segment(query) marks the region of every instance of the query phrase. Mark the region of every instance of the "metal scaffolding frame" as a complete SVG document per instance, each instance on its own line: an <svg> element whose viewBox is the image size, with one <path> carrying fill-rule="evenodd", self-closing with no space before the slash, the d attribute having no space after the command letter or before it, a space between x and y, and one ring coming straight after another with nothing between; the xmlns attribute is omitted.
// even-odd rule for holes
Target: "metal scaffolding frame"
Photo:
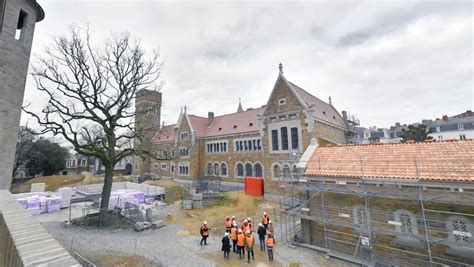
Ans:
<svg viewBox="0 0 474 267"><path fill-rule="evenodd" d="M307 177L297 173L279 180L283 194L280 198L280 237L283 242L312 248L326 253L331 256L341 258L358 264L370 266L441 266L445 265L456 266L468 266L474 263L474 259L466 254L474 254L474 182L466 181L451 181L453 182L420 179L418 167L415 161L417 179L401 179L362 177L327 177L323 176ZM388 210L377 208L377 202L383 199L394 202L405 202L404 205L412 207L416 204L417 208L414 224L415 231L402 231L396 227L401 227L395 219L395 210ZM353 206L326 198L333 195L359 199L359 203L367 212L366 224L356 223L353 212ZM466 232L449 233L447 217L460 216L468 219ZM435 252L441 246L449 248L454 247L465 252L466 256L449 257ZM416 249L409 244L404 246L381 242L383 237L397 238L411 240ZM314 224L325 241L313 246ZM474 163L467 160L464 165L465 169L459 170L459 173L474 171ZM309 237L303 232L301 220L304 220L309 230ZM342 244L341 247L356 248L352 251L334 248L334 244ZM453 206L462 208L463 212L448 209ZM457 242L459 238L467 240L466 242ZM424 174L431 170L423 169Z"/></svg>

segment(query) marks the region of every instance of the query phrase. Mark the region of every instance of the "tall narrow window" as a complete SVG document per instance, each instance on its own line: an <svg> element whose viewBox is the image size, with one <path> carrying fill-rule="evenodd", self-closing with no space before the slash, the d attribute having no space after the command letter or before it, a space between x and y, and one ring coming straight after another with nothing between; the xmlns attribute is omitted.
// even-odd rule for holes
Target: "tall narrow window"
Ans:
<svg viewBox="0 0 474 267"><path fill-rule="evenodd" d="M298 136L298 128L294 127L292 128L291 129L291 137L292 149L298 149L298 144L299 146L298 141L299 143Z"/></svg>
<svg viewBox="0 0 474 267"><path fill-rule="evenodd" d="M357 208L357 217L358 223L361 227L366 228L368 228L368 217L366 209L359 207L361 208Z"/></svg>
<svg viewBox="0 0 474 267"><path fill-rule="evenodd" d="M452 225L454 236L455 241L459 243L469 243L469 236L465 233L469 232L467 230L467 223L461 220L454 220L453 222L452 220Z"/></svg>
<svg viewBox="0 0 474 267"><path fill-rule="evenodd" d="M276 130L272 130L271 134L272 138L272 150L277 151L279 149L278 140L278 131Z"/></svg>
<svg viewBox="0 0 474 267"><path fill-rule="evenodd" d="M243 177L244 176L244 172L243 165L240 163L238 163L236 167L237 176L239 177Z"/></svg>
<svg viewBox="0 0 474 267"><path fill-rule="evenodd" d="M20 10L18 21L17 28L16 32L15 37L16 40L20 40L24 34L24 33L22 34L23 31L26 25L26 21L27 13L22 10Z"/></svg>
<svg viewBox="0 0 474 267"><path fill-rule="evenodd" d="M216 163L214 165L214 172L215 176L219 176L219 172L220 174L219 169L219 165L220 164Z"/></svg>
<svg viewBox="0 0 474 267"><path fill-rule="evenodd" d="M288 134L287 127L281 127L281 132L282 146L282 150L288 150Z"/></svg>
<svg viewBox="0 0 474 267"><path fill-rule="evenodd" d="M248 164L245 164L245 174L247 177L251 177L253 176L252 169L252 165L250 163L246 163Z"/></svg>
<svg viewBox="0 0 474 267"><path fill-rule="evenodd" d="M227 167L225 163L221 163L220 167L221 171L221 175L223 176L227 176Z"/></svg>
<svg viewBox="0 0 474 267"><path fill-rule="evenodd" d="M258 177L263 177L263 173L262 169L263 169L261 164L260 163L256 163L255 166L255 176Z"/></svg>

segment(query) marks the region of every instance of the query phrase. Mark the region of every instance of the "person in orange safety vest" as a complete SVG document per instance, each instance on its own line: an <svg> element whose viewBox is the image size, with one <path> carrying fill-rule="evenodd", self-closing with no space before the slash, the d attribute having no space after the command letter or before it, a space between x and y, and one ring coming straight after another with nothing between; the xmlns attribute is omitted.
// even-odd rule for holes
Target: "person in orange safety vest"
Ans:
<svg viewBox="0 0 474 267"><path fill-rule="evenodd" d="M266 243L268 255L269 261L272 262L273 260L273 248L275 244L275 241L272 235L268 235L267 240L266 238Z"/></svg>
<svg viewBox="0 0 474 267"><path fill-rule="evenodd" d="M245 244L247 251L248 255L248 259L247 262L250 263L250 255L252 256L252 260L256 260L254 258L254 250L253 252L254 244L254 237L251 232L251 231L248 230L246 233L247 234L245 238Z"/></svg>
<svg viewBox="0 0 474 267"><path fill-rule="evenodd" d="M231 228L230 237L233 243L233 252L237 253L237 242L238 238L237 237L238 233L237 224L233 224L233 227Z"/></svg>
<svg viewBox="0 0 474 267"><path fill-rule="evenodd" d="M237 245L239 257L239 259L245 258L245 253L244 249L245 243L245 236L242 231L241 229L238 230L237 241Z"/></svg>
<svg viewBox="0 0 474 267"><path fill-rule="evenodd" d="M210 228L207 226L207 222L205 221L204 220L203 225L200 230L200 233L202 237L200 244L202 246L204 241L204 245L207 245L207 239L209 236L209 232Z"/></svg>

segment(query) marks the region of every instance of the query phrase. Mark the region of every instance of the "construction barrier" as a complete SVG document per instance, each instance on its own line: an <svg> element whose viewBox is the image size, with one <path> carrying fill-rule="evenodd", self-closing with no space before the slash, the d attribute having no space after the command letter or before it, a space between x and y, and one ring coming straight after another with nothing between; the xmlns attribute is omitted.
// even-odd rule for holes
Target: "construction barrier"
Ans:
<svg viewBox="0 0 474 267"><path fill-rule="evenodd" d="M245 192L247 195L260 196L264 196L264 179L261 177L245 177Z"/></svg>

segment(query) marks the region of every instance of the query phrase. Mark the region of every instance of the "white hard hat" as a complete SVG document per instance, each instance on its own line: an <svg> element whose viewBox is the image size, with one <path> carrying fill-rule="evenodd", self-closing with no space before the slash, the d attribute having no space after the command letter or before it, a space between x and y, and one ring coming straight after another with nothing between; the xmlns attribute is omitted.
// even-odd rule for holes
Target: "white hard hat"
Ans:
<svg viewBox="0 0 474 267"><path fill-rule="evenodd" d="M249 234L250 234L250 230L247 230L246 233Z"/></svg>
<svg viewBox="0 0 474 267"><path fill-rule="evenodd" d="M225 232L225 236L228 236L230 234L227 232Z"/></svg>
<svg viewBox="0 0 474 267"><path fill-rule="evenodd" d="M240 229L237 231L240 233L242 233L242 230Z"/></svg>
<svg viewBox="0 0 474 267"><path fill-rule="evenodd" d="M265 212L262 214L267 215L267 213Z"/></svg>
<svg viewBox="0 0 474 267"><path fill-rule="evenodd" d="M237 227L237 224L235 223L232 225L235 227Z"/></svg>
<svg viewBox="0 0 474 267"><path fill-rule="evenodd" d="M271 222L273 221L269 220L269 224L273 223Z"/></svg>
<svg viewBox="0 0 474 267"><path fill-rule="evenodd" d="M245 218L244 222L248 222L247 218L246 220Z"/></svg>
<svg viewBox="0 0 474 267"><path fill-rule="evenodd" d="M251 220L250 216L249 218L247 218L248 221L252 221Z"/></svg>
<svg viewBox="0 0 474 267"><path fill-rule="evenodd" d="M257 224L260 226L263 226L262 223Z"/></svg>
<svg viewBox="0 0 474 267"><path fill-rule="evenodd" d="M203 224L207 224L207 221L204 221Z"/></svg>
<svg viewBox="0 0 474 267"><path fill-rule="evenodd" d="M236 216L232 215L232 218L235 219L235 217Z"/></svg>

